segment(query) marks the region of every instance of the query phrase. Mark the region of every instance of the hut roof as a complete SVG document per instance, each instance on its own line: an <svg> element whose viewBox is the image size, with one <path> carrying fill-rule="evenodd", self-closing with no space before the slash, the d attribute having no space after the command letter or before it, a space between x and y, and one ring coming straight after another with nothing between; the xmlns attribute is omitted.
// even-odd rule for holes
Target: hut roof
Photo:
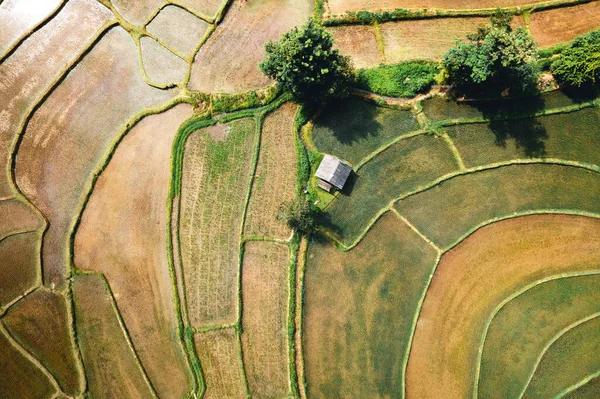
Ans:
<svg viewBox="0 0 600 399"><path fill-rule="evenodd" d="M346 182L352 170L350 166L342 162L336 157L329 155L325 155L316 172L316 176L321 179L332 184L332 185L341 190Z"/></svg>

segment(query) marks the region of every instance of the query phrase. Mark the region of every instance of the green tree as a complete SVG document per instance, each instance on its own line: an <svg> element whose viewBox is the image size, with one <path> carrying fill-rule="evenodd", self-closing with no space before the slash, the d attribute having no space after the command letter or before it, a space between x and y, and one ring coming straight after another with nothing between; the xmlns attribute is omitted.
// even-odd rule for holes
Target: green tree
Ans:
<svg viewBox="0 0 600 399"><path fill-rule="evenodd" d="M442 62L450 81L457 89L465 91L489 91L510 89L519 92L530 92L536 89L539 72L536 65L537 46L530 34L522 26L513 31L511 26L512 16L499 10L491 19L491 24L479 27L476 33L468 35L466 42L458 41L455 47L450 49L445 55Z"/></svg>
<svg viewBox="0 0 600 399"><path fill-rule="evenodd" d="M343 97L347 95L354 77L354 71L349 59L340 55L337 49L333 49L333 38L320 24L311 19L301 29L295 28L285 33L279 41L267 43L265 47L266 56L259 66L260 70L266 75L276 80L279 87L291 94L296 102L317 104L322 103L333 97Z"/></svg>
<svg viewBox="0 0 600 399"><path fill-rule="evenodd" d="M572 86L580 87L581 85L593 83L600 79L600 29L579 37L574 40L568 48L564 50L560 56L551 64L550 70L559 82Z"/></svg>
<svg viewBox="0 0 600 399"><path fill-rule="evenodd" d="M289 202L285 202L281 204L277 214L277 219L285 223L296 232L305 235L309 235L316 230L318 223L318 219L321 212L313 203L302 198L297 198Z"/></svg>

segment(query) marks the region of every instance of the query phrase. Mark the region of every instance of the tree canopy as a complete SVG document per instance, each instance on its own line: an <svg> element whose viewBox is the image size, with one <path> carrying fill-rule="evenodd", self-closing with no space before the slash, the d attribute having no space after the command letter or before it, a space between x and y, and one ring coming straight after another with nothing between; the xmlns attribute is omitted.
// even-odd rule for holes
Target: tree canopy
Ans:
<svg viewBox="0 0 600 399"><path fill-rule="evenodd" d="M512 16L499 10L491 19L491 24L479 27L476 33L468 35L466 42L460 41L445 54L442 63L447 72L450 81L459 89L465 91L485 91L510 89L519 92L527 92L535 90L537 84L538 74L536 63L537 46L530 34L522 26L513 31L511 26Z"/></svg>
<svg viewBox="0 0 600 399"><path fill-rule="evenodd" d="M318 223L318 219L321 212L313 203L302 198L297 198L290 202L286 202L281 204L277 215L277 219L285 223L295 231L301 234L308 235L316 230Z"/></svg>
<svg viewBox="0 0 600 399"><path fill-rule="evenodd" d="M322 103L333 97L342 97L347 95L354 76L353 68L349 59L340 55L337 49L333 49L333 37L320 24L311 19L301 29L295 28L283 34L280 40L276 42L270 42L265 46L266 56L259 66L264 74L276 80L279 87L291 94L296 102L307 103Z"/></svg>
<svg viewBox="0 0 600 399"><path fill-rule="evenodd" d="M596 30L577 38L571 43L551 65L551 71L558 81L567 85L579 87L585 84L594 83L600 79L600 30Z"/></svg>

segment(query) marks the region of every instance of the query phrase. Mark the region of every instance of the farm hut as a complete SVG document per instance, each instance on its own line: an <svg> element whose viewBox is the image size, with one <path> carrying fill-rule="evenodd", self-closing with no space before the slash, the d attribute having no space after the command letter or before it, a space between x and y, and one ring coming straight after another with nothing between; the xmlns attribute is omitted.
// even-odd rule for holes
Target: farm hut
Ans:
<svg viewBox="0 0 600 399"><path fill-rule="evenodd" d="M342 162L341 160L334 156L329 155L325 155L317 170L315 175L319 178L318 186L326 191L330 192L332 187L336 187L338 190L342 190L352 170L350 166Z"/></svg>

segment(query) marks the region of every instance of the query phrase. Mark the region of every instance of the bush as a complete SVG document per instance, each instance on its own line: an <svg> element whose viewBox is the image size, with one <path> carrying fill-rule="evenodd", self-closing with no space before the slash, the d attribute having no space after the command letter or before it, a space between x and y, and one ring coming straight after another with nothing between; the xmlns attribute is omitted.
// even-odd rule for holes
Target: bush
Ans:
<svg viewBox="0 0 600 399"><path fill-rule="evenodd" d="M576 38L551 65L550 70L559 82L572 86L580 87L585 84L594 83L600 78L600 29Z"/></svg>
<svg viewBox="0 0 600 399"><path fill-rule="evenodd" d="M281 204L277 215L277 219L285 223L296 232L303 235L309 235L316 230L318 222L318 218L321 212L314 204L314 203L303 198L297 198L289 202L283 203Z"/></svg>
<svg viewBox="0 0 600 399"><path fill-rule="evenodd" d="M413 97L420 93L426 92L435 82L435 77L438 72L438 64L431 61L410 61L392 65L386 65L375 68L358 70L357 84L359 88L383 95L395 97Z"/></svg>

